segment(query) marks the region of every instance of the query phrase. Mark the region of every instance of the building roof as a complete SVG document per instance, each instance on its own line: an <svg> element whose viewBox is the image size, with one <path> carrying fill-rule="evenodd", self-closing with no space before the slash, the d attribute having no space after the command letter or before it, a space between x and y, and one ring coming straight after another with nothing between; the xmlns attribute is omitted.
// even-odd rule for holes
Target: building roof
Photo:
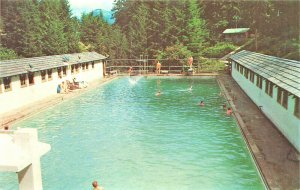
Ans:
<svg viewBox="0 0 300 190"><path fill-rule="evenodd" d="M230 59L236 62L253 71L278 86L299 97L300 97L300 62L298 61L285 59L276 57L243 50L242 51L231 56L230 55Z"/></svg>
<svg viewBox="0 0 300 190"><path fill-rule="evenodd" d="M63 66L94 61L105 59L106 57L102 55L95 52L85 52L81 53L67 54L59 55L47 56L28 58L17 59L0 61L0 77L4 77L16 75L24 73L38 71L43 70L60 67Z"/></svg>
<svg viewBox="0 0 300 190"><path fill-rule="evenodd" d="M223 34L233 34L244 33L250 30L250 28L234 28L232 29L225 29L227 30L223 31Z"/></svg>

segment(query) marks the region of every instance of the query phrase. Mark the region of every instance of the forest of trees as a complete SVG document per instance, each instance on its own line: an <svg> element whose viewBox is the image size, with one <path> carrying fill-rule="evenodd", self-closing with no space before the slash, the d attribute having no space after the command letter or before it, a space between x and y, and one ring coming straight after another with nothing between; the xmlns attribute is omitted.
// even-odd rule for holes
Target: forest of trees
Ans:
<svg viewBox="0 0 300 190"><path fill-rule="evenodd" d="M101 14L88 13L83 15L78 19L72 15L68 0L1 0L0 35L1 33L0 59L8 59L80 52L87 51L96 51L113 59L120 58L137 58L141 54L147 54L151 58L157 58L180 59L188 56L201 57L221 56L233 50L236 46L224 40L222 33L225 29L238 27L251 28L251 33L258 32L257 46L254 42L244 47L249 50L286 58L299 60L299 1L225 1L211 0L207 1L191 0L166 0L160 1L138 0L116 0L113 10L116 21L113 25L108 24Z"/></svg>

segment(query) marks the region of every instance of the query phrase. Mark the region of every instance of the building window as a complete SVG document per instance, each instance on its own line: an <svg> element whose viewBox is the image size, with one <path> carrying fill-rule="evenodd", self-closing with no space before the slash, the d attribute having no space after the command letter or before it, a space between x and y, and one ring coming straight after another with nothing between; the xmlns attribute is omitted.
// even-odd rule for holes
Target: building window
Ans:
<svg viewBox="0 0 300 190"><path fill-rule="evenodd" d="M7 91L11 91L12 90L11 87L11 77L4 77L3 80L4 86L4 90Z"/></svg>
<svg viewBox="0 0 300 190"><path fill-rule="evenodd" d="M300 103L299 99L300 99L299 97L295 97L295 102L294 115L299 118L300 118Z"/></svg>
<svg viewBox="0 0 300 190"><path fill-rule="evenodd" d="M61 78L62 78L62 68L60 67L57 68L58 77Z"/></svg>
<svg viewBox="0 0 300 190"><path fill-rule="evenodd" d="M20 75L19 76L21 87L26 87L27 86L26 81L26 77L27 79L26 74L22 74Z"/></svg>
<svg viewBox="0 0 300 190"><path fill-rule="evenodd" d="M243 74L243 66L240 66L240 73Z"/></svg>
<svg viewBox="0 0 300 190"><path fill-rule="evenodd" d="M287 109L288 107L288 93L287 91L282 89L283 88L278 87L277 100L277 102L283 106L283 107Z"/></svg>
<svg viewBox="0 0 300 190"><path fill-rule="evenodd" d="M52 69L48 69L47 72L48 76L48 80L52 80Z"/></svg>
<svg viewBox="0 0 300 190"><path fill-rule="evenodd" d="M0 78L0 93L2 93L2 82Z"/></svg>
<svg viewBox="0 0 300 190"><path fill-rule="evenodd" d="M79 73L79 64L76 64L75 67L76 73Z"/></svg>
<svg viewBox="0 0 300 190"><path fill-rule="evenodd" d="M63 76L66 76L67 74L67 67L65 65L63 68Z"/></svg>
<svg viewBox="0 0 300 190"><path fill-rule="evenodd" d="M94 60L92 63L92 68L94 68Z"/></svg>
<svg viewBox="0 0 300 190"><path fill-rule="evenodd" d="M253 84L254 82L254 72L252 71L250 71L250 80Z"/></svg>
<svg viewBox="0 0 300 190"><path fill-rule="evenodd" d="M288 106L288 92L285 90L283 90L283 98L282 102L283 108L284 106L287 110Z"/></svg>
<svg viewBox="0 0 300 190"><path fill-rule="evenodd" d="M39 72L41 73L41 76L42 82L45 82L46 80L46 71L44 70Z"/></svg>
<svg viewBox="0 0 300 190"><path fill-rule="evenodd" d="M256 86L260 88L261 90L262 88L262 77L258 75L257 76Z"/></svg>
<svg viewBox="0 0 300 190"><path fill-rule="evenodd" d="M267 80L266 79L266 84L265 91L268 95L272 97L273 95L273 88L274 84L271 82Z"/></svg>
<svg viewBox="0 0 300 190"><path fill-rule="evenodd" d="M89 63L86 63L86 70L90 69L89 68Z"/></svg>
<svg viewBox="0 0 300 190"><path fill-rule="evenodd" d="M75 71L75 65L71 65L71 73L73 74Z"/></svg>
<svg viewBox="0 0 300 190"><path fill-rule="evenodd" d="M33 85L34 83L34 72L29 72L28 75L29 85Z"/></svg>
<svg viewBox="0 0 300 190"><path fill-rule="evenodd" d="M85 71L85 63L82 63L82 71Z"/></svg>
<svg viewBox="0 0 300 190"><path fill-rule="evenodd" d="M248 79L249 71L247 68L245 68L244 77L245 75L246 79Z"/></svg>

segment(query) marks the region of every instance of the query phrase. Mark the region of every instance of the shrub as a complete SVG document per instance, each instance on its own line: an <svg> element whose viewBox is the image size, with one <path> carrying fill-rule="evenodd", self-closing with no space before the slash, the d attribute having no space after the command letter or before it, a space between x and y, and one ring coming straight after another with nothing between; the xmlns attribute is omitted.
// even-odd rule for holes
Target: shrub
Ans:
<svg viewBox="0 0 300 190"><path fill-rule="evenodd" d="M238 47L230 43L226 42L221 42L219 43L218 43L214 46L208 48L204 50L203 54L205 57L214 58L220 58L224 56L237 48Z"/></svg>
<svg viewBox="0 0 300 190"><path fill-rule="evenodd" d="M225 68L225 66L224 62L218 60L212 59L201 58L200 60L199 58L198 68L198 72L216 72L222 70L226 69Z"/></svg>
<svg viewBox="0 0 300 190"><path fill-rule="evenodd" d="M0 46L0 60L16 59L18 58L17 54L12 50L4 47Z"/></svg>

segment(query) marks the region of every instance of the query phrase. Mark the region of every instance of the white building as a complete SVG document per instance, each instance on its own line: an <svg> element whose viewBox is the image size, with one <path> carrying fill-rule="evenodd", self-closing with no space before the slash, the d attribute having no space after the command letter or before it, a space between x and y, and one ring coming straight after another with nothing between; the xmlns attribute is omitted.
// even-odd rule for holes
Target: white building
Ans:
<svg viewBox="0 0 300 190"><path fill-rule="evenodd" d="M252 52L246 51L242 51L233 55L229 58L232 64L232 76L234 79L244 91L261 110L274 124L296 149L300 152L300 104L299 100L300 94L300 62L292 60L284 59ZM263 125L258 127L264 127Z"/></svg>
<svg viewBox="0 0 300 190"><path fill-rule="evenodd" d="M71 80L80 76L81 80L89 82L94 80L103 78L105 69L104 61L106 57L95 52L85 52L81 53L59 55L17 59L0 61L0 114L11 111L17 108L19 108L57 93L57 87L62 81Z"/></svg>

